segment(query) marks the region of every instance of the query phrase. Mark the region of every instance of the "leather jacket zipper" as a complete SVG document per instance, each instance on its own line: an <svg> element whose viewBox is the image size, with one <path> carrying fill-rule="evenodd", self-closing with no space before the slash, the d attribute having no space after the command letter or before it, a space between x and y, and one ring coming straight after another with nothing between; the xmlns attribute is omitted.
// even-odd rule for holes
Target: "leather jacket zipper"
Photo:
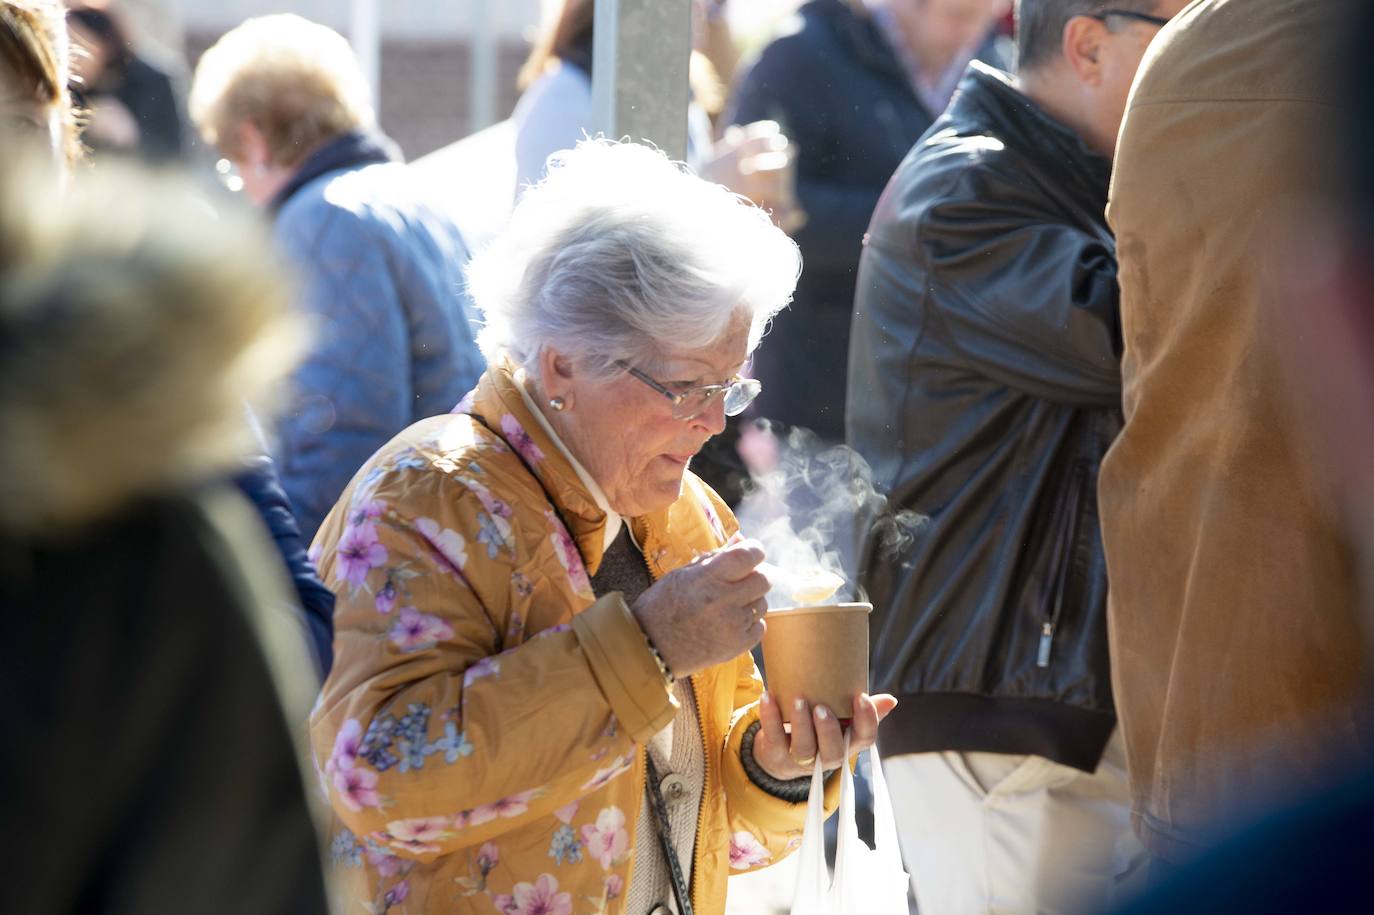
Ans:
<svg viewBox="0 0 1374 915"><path fill-rule="evenodd" d="M1087 481L1089 466L1087 461L1074 461L1066 507L1067 519L1066 539L1064 543L1054 600L1049 617L1042 622L1036 664L1038 668L1049 668L1054 636L1060 620L1068 584L1072 571L1079 524L1079 517L1084 488Z"/></svg>

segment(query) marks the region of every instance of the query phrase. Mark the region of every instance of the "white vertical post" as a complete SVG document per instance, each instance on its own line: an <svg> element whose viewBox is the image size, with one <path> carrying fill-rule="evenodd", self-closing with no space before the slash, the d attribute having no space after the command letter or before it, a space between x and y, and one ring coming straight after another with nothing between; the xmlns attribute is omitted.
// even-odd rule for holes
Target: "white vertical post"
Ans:
<svg viewBox="0 0 1374 915"><path fill-rule="evenodd" d="M685 159L687 148L688 73L692 41L691 26L691 0L595 0L593 111L594 128L613 138L628 136L635 141L650 141L676 159Z"/></svg>
<svg viewBox="0 0 1374 915"><path fill-rule="evenodd" d="M350 42L358 58L372 95L374 109L380 117L380 98L379 85L381 42L377 0L352 0L350 26Z"/></svg>
<svg viewBox="0 0 1374 915"><path fill-rule="evenodd" d="M496 31L493 26L490 0L472 0L469 32L470 50L469 108L470 116L469 131L474 133L494 123L496 119L497 81L497 64Z"/></svg>

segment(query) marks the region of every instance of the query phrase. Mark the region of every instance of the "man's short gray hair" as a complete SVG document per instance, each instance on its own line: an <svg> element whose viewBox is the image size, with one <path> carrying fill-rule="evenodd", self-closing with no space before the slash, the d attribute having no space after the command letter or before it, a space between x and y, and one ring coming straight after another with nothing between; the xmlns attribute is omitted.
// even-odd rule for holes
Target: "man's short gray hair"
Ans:
<svg viewBox="0 0 1374 915"><path fill-rule="evenodd" d="M1016 0L1015 13L1018 68L1022 70L1030 69L1050 63L1061 55L1064 29L1070 19L1109 8L1149 14L1155 11L1157 0Z"/></svg>
<svg viewBox="0 0 1374 915"><path fill-rule="evenodd" d="M642 145L594 139L551 157L547 178L524 193L505 232L470 262L469 289L486 322L477 339L489 363L506 357L536 375L540 351L549 345L580 360L593 374L613 375L618 361L649 367L669 349L698 349L719 340L741 310L750 322L749 348L752 352L774 314L789 302L801 267L797 245L773 224L765 212L724 188L704 181L660 151Z"/></svg>

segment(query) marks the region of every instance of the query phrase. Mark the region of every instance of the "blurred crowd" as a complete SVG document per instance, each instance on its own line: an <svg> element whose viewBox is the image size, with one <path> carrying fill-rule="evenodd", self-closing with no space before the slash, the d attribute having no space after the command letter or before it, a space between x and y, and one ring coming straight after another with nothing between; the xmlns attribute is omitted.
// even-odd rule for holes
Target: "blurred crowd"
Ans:
<svg viewBox="0 0 1374 915"><path fill-rule="evenodd" d="M594 0L550 3L518 80L508 234L478 241L382 130L357 56L339 33L290 13L247 19L187 66L137 42L118 0L0 0L0 603L12 628L0 649L0 780L14 791L0 842L11 871L5 912L678 913L718 909L726 878L790 853L814 760L834 768L823 708L811 733L770 707L749 657L763 611L746 621L749 644L705 643L654 582L739 589L762 555L719 582L699 555L740 545L731 513L796 429L814 450L844 448L864 461L886 505L841 552L872 610L870 697L855 702L853 733L880 746L911 886L911 908L925 913L1354 911L1374 840L1369 681L1374 570L1374 189L1367 164L1374 118L1363 84L1374 13L1343 0L806 0L757 53L740 56L726 0L693 0L686 165L635 159L593 133ZM595 812L587 801L633 763L680 769L703 814L675 834L654 816L654 788ZM705 370L665 377L633 362L630 330L667 352L675 344ZM666 484L615 451L621 437L672 441ZM670 417L597 406L614 374ZM522 553L523 500L553 527L548 556ZM422 475L425 460L460 482L475 510ZM592 389L562 356L598 346ZM924 520L896 549L883 534L902 513ZM728 291L719 335L689 339ZM624 876L631 849L657 883ZM547 757L539 786L510 781ZM444 768L476 753L481 777ZM721 185L758 224L721 207ZM633 487L671 489L661 504Z"/></svg>

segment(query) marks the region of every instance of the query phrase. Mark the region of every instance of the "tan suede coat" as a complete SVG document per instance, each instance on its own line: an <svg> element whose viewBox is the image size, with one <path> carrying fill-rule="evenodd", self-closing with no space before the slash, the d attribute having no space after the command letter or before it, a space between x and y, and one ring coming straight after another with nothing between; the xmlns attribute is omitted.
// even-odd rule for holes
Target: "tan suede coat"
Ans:
<svg viewBox="0 0 1374 915"><path fill-rule="evenodd" d="M1204 0L1187 8L1151 47L1131 98L1121 138L1108 215L1119 244L1126 428L1102 464L1099 498L1110 577L1109 623L1117 710L1127 745L1137 828L1152 853L1179 860L1194 851L1211 825L1265 802L1276 786L1291 788L1322 772L1324 747L1342 754L1355 731L1347 705L1361 677L1361 656L1352 559L1317 479L1317 464L1285 411L1284 340L1297 319L1281 320L1277 309L1301 309L1302 302L1271 302L1271 291L1282 287L1272 269L1289 206L1317 187L1310 146L1323 132L1325 97L1315 71L1325 60L1339 2L1328 0Z"/></svg>
<svg viewBox="0 0 1374 915"><path fill-rule="evenodd" d="M672 719L676 704L638 625L617 593L595 600L588 579L600 564L605 518L568 463L529 413L507 367L489 369L465 412L424 420L399 435L360 470L315 540L321 575L338 593L336 661L311 724L317 764L340 823L332 838L332 858L342 875L342 912L505 913L519 915L621 912L636 854L634 824L645 792L643 744ZM777 800L749 782L740 760L740 738L756 715L762 682L748 654L692 677L706 753L706 789L699 816L692 885L697 912L723 912L727 875L770 864L799 844L805 806ZM737 527L731 514L705 485L689 473L681 497L667 511L630 521L655 578L722 544Z"/></svg>

